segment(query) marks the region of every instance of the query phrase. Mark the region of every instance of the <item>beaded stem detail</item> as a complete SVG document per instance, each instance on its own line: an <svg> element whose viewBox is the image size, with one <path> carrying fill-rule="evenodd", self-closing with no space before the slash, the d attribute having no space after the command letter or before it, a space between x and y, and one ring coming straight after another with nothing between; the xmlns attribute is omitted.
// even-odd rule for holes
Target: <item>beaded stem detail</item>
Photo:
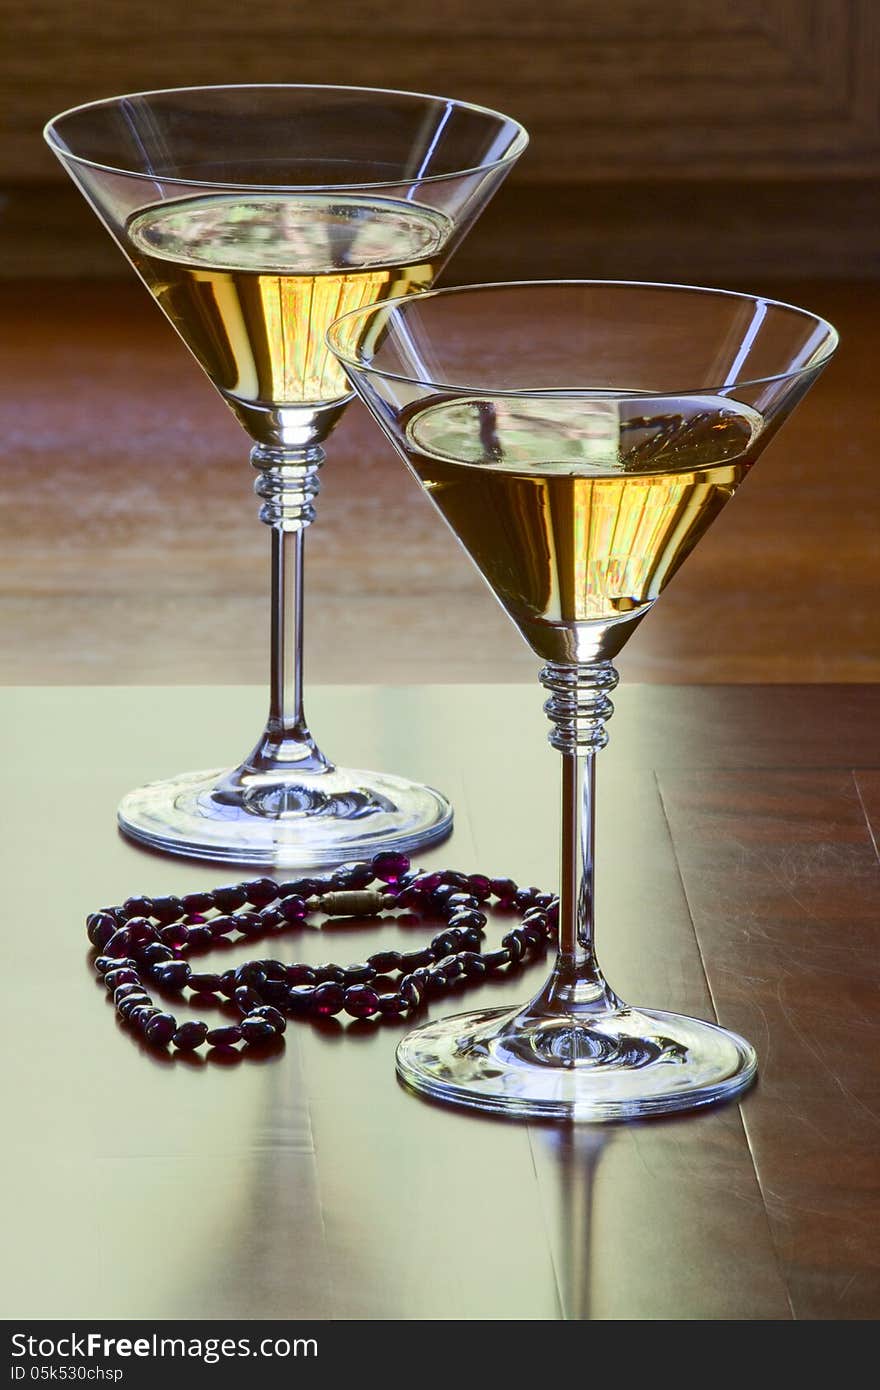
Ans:
<svg viewBox="0 0 880 1390"><path fill-rule="evenodd" d="M598 751L607 744L609 738L604 725L614 712L614 707L608 695L618 684L618 673L609 661L585 665L566 665L550 663L540 671L540 681L550 693L543 709L554 725L548 736L551 745L561 752L574 754Z"/></svg>
<svg viewBox="0 0 880 1390"><path fill-rule="evenodd" d="M121 906L102 909L86 918L88 938L100 953L94 963L114 1001L118 1015L152 1046L191 1051L204 1044L219 1048L270 1043L285 1031L287 1016L326 1018L344 1012L356 1019L392 1017L418 1010L426 998L477 982L493 970L515 967L529 957L543 953L556 934L558 899L534 887L520 888L511 880L457 872L412 870L406 855L384 852L368 863L346 863L327 877L278 882L263 878L178 897L131 897ZM301 926L311 913L372 915L400 908L442 918L446 924L427 946L411 951L381 950L357 966L286 964L274 959L256 959L220 974L193 970L183 952L206 950L219 939L236 934L252 938ZM145 986L148 981L166 991L225 998L236 1006L240 1021L214 1027L195 1019L183 1023L154 1003ZM491 900L521 915L521 924L504 934L500 948L484 954L480 942L488 919L481 908Z"/></svg>
<svg viewBox="0 0 880 1390"><path fill-rule="evenodd" d="M261 522L287 532L300 532L315 520L314 500L320 489L319 471L326 457L322 446L314 445L294 449L279 446L255 445L250 454L252 466L260 471L254 485L254 491L263 501L259 514Z"/></svg>

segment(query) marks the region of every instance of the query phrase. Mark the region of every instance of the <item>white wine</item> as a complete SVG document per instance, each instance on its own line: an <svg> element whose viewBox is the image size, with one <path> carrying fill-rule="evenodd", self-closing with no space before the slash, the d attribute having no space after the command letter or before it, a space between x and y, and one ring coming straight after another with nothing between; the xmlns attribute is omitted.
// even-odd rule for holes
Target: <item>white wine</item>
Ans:
<svg viewBox="0 0 880 1390"><path fill-rule="evenodd" d="M157 300L218 389L233 402L272 406L330 403L352 394L343 370L325 348L324 333L342 313L388 298L429 288L452 225L442 213L406 201L345 194L244 194L204 196L159 204L132 216L126 228L131 255Z"/></svg>
<svg viewBox="0 0 880 1390"><path fill-rule="evenodd" d="M757 412L727 399L685 398L656 401L561 396L553 397L454 398L423 407L405 423L406 456L429 494L535 652L547 660L583 659L592 642L581 630L596 625L631 624L643 616L745 477L754 458L750 451L763 423Z"/></svg>

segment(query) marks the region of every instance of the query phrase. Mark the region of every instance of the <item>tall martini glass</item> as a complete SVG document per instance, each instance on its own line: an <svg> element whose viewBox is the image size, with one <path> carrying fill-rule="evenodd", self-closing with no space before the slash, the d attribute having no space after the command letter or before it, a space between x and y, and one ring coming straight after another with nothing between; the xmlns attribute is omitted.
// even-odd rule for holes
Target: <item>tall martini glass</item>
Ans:
<svg viewBox="0 0 880 1390"><path fill-rule="evenodd" d="M691 1108L732 1096L748 1085L757 1071L753 1046L719 1024L625 1003L605 979L596 956L594 936L595 755L605 744L617 675L613 661L688 555L744 481L764 447L822 370L837 346L834 329L808 312L759 297L679 286L578 281L490 285L440 291L351 313L333 325L327 339L361 396L539 659L553 746L562 754L561 882L558 909L558 953L552 974L532 1000L519 1008L491 1008L430 1022L405 1037L398 1050L398 1071L409 1086L449 1102L510 1114L579 1120L610 1120ZM536 906L528 920L546 926L545 910Z"/></svg>
<svg viewBox="0 0 880 1390"><path fill-rule="evenodd" d="M354 395L344 373L325 347L325 330L347 310L427 289L527 144L524 129L504 115L463 102L408 93L342 87L258 85L194 88L133 94L87 104L56 116L45 129L48 143L253 441L251 452L263 520L271 535L271 671L268 721L251 753L235 769L189 772L130 792L119 805L119 824L130 837L162 850L211 859L301 867L361 858L382 849L408 849L438 840L451 828L452 810L442 794L398 776L336 767L317 745L306 722L302 694L303 552L305 529L313 522L325 442Z"/></svg>

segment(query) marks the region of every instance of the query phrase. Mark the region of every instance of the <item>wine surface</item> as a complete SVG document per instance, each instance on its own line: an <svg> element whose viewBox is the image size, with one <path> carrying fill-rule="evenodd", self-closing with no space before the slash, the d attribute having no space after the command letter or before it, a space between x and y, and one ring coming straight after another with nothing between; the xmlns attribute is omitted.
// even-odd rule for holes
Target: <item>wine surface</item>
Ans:
<svg viewBox="0 0 880 1390"><path fill-rule="evenodd" d="M589 660L614 654L725 505L750 468L762 418L749 408L722 398L606 399L560 395L552 398L459 398L436 403L410 416L405 431L407 458L431 497L533 649L548 660Z"/></svg>
<svg viewBox="0 0 880 1390"><path fill-rule="evenodd" d="M344 313L389 297L428 288L437 272L439 257L452 228L448 219L438 212L405 201L343 194L238 195L210 195L159 204L131 217L126 230L131 255L157 300L219 390L234 400L271 406L334 402L352 394L343 371L326 349L324 336L331 323Z"/></svg>

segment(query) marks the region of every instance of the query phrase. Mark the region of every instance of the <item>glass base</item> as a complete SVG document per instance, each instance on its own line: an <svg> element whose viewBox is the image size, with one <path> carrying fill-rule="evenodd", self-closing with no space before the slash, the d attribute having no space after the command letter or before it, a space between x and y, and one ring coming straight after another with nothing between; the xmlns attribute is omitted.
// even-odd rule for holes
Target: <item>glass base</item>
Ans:
<svg viewBox="0 0 880 1390"><path fill-rule="evenodd" d="M583 1019L570 1015L540 1016L529 1009L492 1009L454 1016L426 1024L407 1035L397 1049L397 1069L402 1080L411 1088L448 1103L516 1116L591 1122L622 1120L679 1111L726 1100L745 1089L755 1077L757 1064L754 1049L741 1037L710 1023L677 1014L623 1007Z"/></svg>
<svg viewBox="0 0 880 1390"><path fill-rule="evenodd" d="M216 861L300 869L338 864L349 860L366 859L383 850L411 851L444 838L451 830L453 815L449 801L434 789L388 774L332 767L323 772L243 777L239 773L219 770L188 773L136 789L124 797L117 812L121 830L135 841L165 852Z"/></svg>

